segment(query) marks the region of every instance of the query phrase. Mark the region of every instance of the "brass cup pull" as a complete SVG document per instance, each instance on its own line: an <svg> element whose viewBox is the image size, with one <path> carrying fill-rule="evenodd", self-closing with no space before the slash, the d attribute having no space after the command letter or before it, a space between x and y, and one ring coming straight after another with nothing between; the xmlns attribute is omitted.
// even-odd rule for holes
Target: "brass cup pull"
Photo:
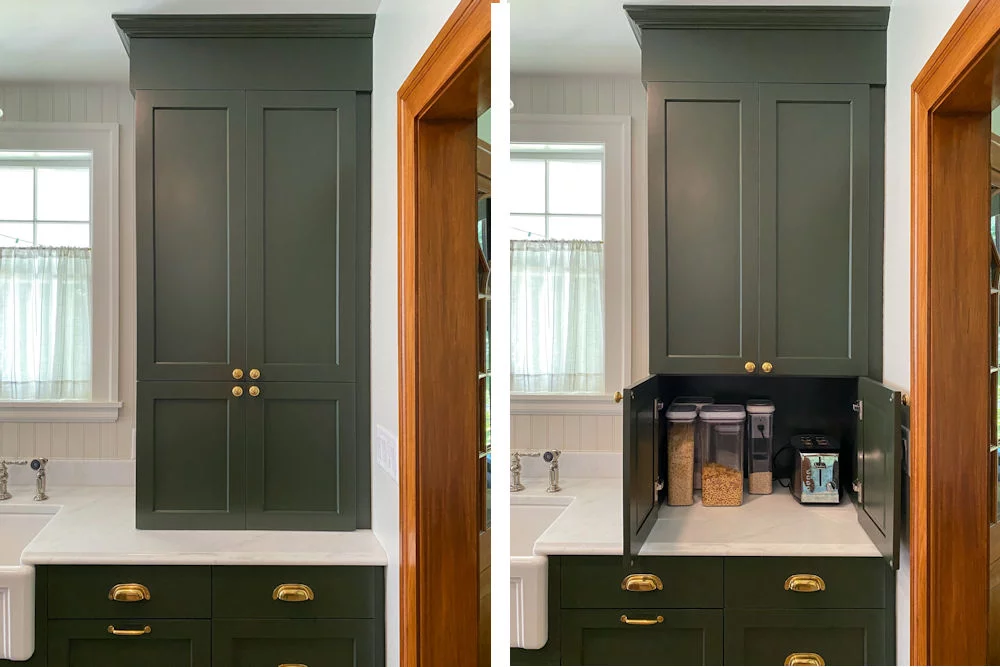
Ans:
<svg viewBox="0 0 1000 667"><path fill-rule="evenodd" d="M312 590L308 585L302 584L279 584L273 591L271 599L286 602L299 602L310 601L314 599L314 594Z"/></svg>
<svg viewBox="0 0 1000 667"><path fill-rule="evenodd" d="M811 574L796 574L788 577L784 584L784 590L806 593L817 592L826 590L826 585L824 580L820 576Z"/></svg>
<svg viewBox="0 0 1000 667"><path fill-rule="evenodd" d="M620 622L627 625L644 626L651 626L663 623L664 619L662 615L658 615L655 619L631 619L627 616L623 614L620 618Z"/></svg>
<svg viewBox="0 0 1000 667"><path fill-rule="evenodd" d="M238 398L242 396L243 394L243 388L239 386L236 386L232 388L232 394L233 396Z"/></svg>
<svg viewBox="0 0 1000 667"><path fill-rule="evenodd" d="M249 371L249 375L250 379L255 380L259 379L261 374L259 370L255 368L254 368Z"/></svg>
<svg viewBox="0 0 1000 667"><path fill-rule="evenodd" d="M825 666L825 661L819 654L813 653L791 653L784 661L784 666Z"/></svg>
<svg viewBox="0 0 1000 667"><path fill-rule="evenodd" d="M623 399L623 395L621 391L616 391L613 396L613 399L615 403L620 403Z"/></svg>
<svg viewBox="0 0 1000 667"><path fill-rule="evenodd" d="M256 397L260 394L260 390L259 387L255 386L250 386L248 391L251 397Z"/></svg>
<svg viewBox="0 0 1000 667"><path fill-rule="evenodd" d="M753 373L756 369L756 364L751 361L747 361L744 367L747 373Z"/></svg>
<svg viewBox="0 0 1000 667"><path fill-rule="evenodd" d="M235 380L240 380L243 378L244 374L242 370L242 369L237 368L232 371L232 378Z"/></svg>
<svg viewBox="0 0 1000 667"><path fill-rule="evenodd" d="M109 591L108 598L113 601L129 603L146 601L151 599L151 595L149 590L146 586L136 583L123 583L114 585Z"/></svg>
<svg viewBox="0 0 1000 667"><path fill-rule="evenodd" d="M299 663L283 663L278 666L279 667L308 667L307 665Z"/></svg>
<svg viewBox="0 0 1000 667"><path fill-rule="evenodd" d="M651 574L633 574L625 577L622 581L621 586L622 590L633 592L650 592L659 590L663 590L662 580L658 576Z"/></svg>
<svg viewBox="0 0 1000 667"><path fill-rule="evenodd" d="M151 628L148 624L141 629L118 629L113 625L109 625L107 629L108 633L118 636L140 636L151 633Z"/></svg>
<svg viewBox="0 0 1000 667"><path fill-rule="evenodd" d="M765 374L771 373L773 369L773 365L769 362L765 362L761 364L761 369Z"/></svg>

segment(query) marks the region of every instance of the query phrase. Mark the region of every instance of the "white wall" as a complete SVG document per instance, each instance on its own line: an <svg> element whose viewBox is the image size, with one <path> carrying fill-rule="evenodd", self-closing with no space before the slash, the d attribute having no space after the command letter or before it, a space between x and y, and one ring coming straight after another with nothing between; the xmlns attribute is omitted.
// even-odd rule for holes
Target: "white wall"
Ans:
<svg viewBox="0 0 1000 667"><path fill-rule="evenodd" d="M133 98L126 86L70 83L5 85L0 82L0 106L4 111L2 123L10 121L41 122L114 122L120 124L119 147L119 252L120 270L119 367L119 400L124 403L116 423L0 423L0 456L29 458L35 456L82 459L129 459L132 455L132 433L134 425L135 365L135 311L134 108Z"/></svg>
<svg viewBox="0 0 1000 667"><path fill-rule="evenodd" d="M372 387L372 423L398 435L397 236L397 91L457 5L457 0L383 0L378 10L374 38L374 81L372 111L372 235L371 331ZM376 464L373 457L372 493L373 529L388 553L386 597L386 656L389 667L399 664L399 490L397 482Z"/></svg>

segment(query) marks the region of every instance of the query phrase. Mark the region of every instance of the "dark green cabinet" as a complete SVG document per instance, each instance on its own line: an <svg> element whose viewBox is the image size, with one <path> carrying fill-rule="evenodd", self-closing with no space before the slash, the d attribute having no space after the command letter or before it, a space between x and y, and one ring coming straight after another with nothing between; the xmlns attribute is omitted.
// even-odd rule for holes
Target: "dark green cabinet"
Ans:
<svg viewBox="0 0 1000 667"><path fill-rule="evenodd" d="M132 667L139 665L146 667L211 667L211 620L144 620L126 621L102 619L93 620L53 621L49 623L49 667Z"/></svg>
<svg viewBox="0 0 1000 667"><path fill-rule="evenodd" d="M562 611L563 649L562 665L722 665L723 651L723 614L720 610L624 609L601 609L603 610Z"/></svg>
<svg viewBox="0 0 1000 667"><path fill-rule="evenodd" d="M825 665L886 665L885 613L881 610L747 610L727 608L725 612L725 665L762 665L807 664L786 662L796 654L819 656Z"/></svg>
<svg viewBox="0 0 1000 667"><path fill-rule="evenodd" d="M900 532L903 528L902 519L902 493L903 441L902 394L866 378L860 378L857 409L859 418L855 490L860 523L885 558L895 570L899 567Z"/></svg>
<svg viewBox="0 0 1000 667"><path fill-rule="evenodd" d="M311 667L367 667L375 664L375 638L374 625L371 621L315 619L290 621L284 620L222 620L213 622L212 633L213 667L274 667L278 665L307 665Z"/></svg>

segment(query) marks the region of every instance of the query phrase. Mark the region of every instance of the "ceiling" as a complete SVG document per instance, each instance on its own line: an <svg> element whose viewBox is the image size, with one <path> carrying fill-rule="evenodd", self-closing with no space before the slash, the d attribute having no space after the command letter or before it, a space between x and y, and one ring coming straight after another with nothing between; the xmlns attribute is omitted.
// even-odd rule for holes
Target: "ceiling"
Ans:
<svg viewBox="0 0 1000 667"><path fill-rule="evenodd" d="M0 0L0 82L37 81L127 81L128 60L110 16L115 13L374 13L381 0Z"/></svg>
<svg viewBox="0 0 1000 667"><path fill-rule="evenodd" d="M637 42L622 8L622 4L673 5L722 5L739 6L766 5L888 6L891 0L509 0L511 5L511 69L514 74L639 74L640 54Z"/></svg>

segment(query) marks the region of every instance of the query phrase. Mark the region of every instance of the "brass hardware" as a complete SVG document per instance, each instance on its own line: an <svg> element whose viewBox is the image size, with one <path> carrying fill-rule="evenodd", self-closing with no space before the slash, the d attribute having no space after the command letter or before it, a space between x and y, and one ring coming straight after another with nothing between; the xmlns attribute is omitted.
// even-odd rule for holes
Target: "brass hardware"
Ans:
<svg viewBox="0 0 1000 667"><path fill-rule="evenodd" d="M788 577L784 584L784 590L807 593L822 591L826 591L826 586L825 582L820 576L811 574L796 574Z"/></svg>
<svg viewBox="0 0 1000 667"><path fill-rule="evenodd" d="M287 602L297 602L310 601L314 599L314 594L312 590L308 585L302 584L280 584L273 590L272 599Z"/></svg>
<svg viewBox="0 0 1000 667"><path fill-rule="evenodd" d="M791 653L784 661L784 666L826 666L825 660L819 654L813 653Z"/></svg>
<svg viewBox="0 0 1000 667"><path fill-rule="evenodd" d="M615 403L619 403L623 400L623 396L621 391L616 391L614 394L613 398Z"/></svg>
<svg viewBox="0 0 1000 667"><path fill-rule="evenodd" d="M259 387L255 386L250 386L248 391L249 391L250 396L255 397L259 395L260 391Z"/></svg>
<svg viewBox="0 0 1000 667"><path fill-rule="evenodd" d="M663 585L661 580L658 576L651 574L633 574L625 577L622 581L621 586L622 590L633 592L649 592L659 590L663 590Z"/></svg>
<svg viewBox="0 0 1000 667"><path fill-rule="evenodd" d="M260 372L258 369L254 368L249 371L249 375L250 379L255 380L259 379L260 377Z"/></svg>
<svg viewBox="0 0 1000 667"><path fill-rule="evenodd" d="M664 619L662 615L657 616L655 619L631 619L627 616L623 614L620 618L620 622L627 625L650 626L663 623Z"/></svg>
<svg viewBox="0 0 1000 667"><path fill-rule="evenodd" d="M307 667L309 666L299 663L283 663L278 666L279 667Z"/></svg>
<svg viewBox="0 0 1000 667"><path fill-rule="evenodd" d="M753 373L756 369L756 364L751 361L747 361L744 367L747 373Z"/></svg>
<svg viewBox="0 0 1000 667"><path fill-rule="evenodd" d="M118 636L140 636L151 633L151 628L148 624L141 629L132 630L118 629L113 625L109 625L107 629L108 633Z"/></svg>
<svg viewBox="0 0 1000 667"><path fill-rule="evenodd" d="M770 362L764 361L761 366L761 370L765 373L771 373L773 369L773 365Z"/></svg>
<svg viewBox="0 0 1000 667"><path fill-rule="evenodd" d="M901 396L901 404L904 406L909 406L910 404L910 397L908 393L902 393Z"/></svg>
<svg viewBox="0 0 1000 667"><path fill-rule="evenodd" d="M242 369L237 368L232 371L232 376L234 380L240 380L242 379L244 374L242 370Z"/></svg>
<svg viewBox="0 0 1000 667"><path fill-rule="evenodd" d="M242 396L243 395L243 391L242 387L238 386L236 386L232 388L232 395L237 398Z"/></svg>
<svg viewBox="0 0 1000 667"><path fill-rule="evenodd" d="M108 598L113 601L130 603L151 600L151 595L149 589L144 585L136 583L124 583L115 585L109 590Z"/></svg>

